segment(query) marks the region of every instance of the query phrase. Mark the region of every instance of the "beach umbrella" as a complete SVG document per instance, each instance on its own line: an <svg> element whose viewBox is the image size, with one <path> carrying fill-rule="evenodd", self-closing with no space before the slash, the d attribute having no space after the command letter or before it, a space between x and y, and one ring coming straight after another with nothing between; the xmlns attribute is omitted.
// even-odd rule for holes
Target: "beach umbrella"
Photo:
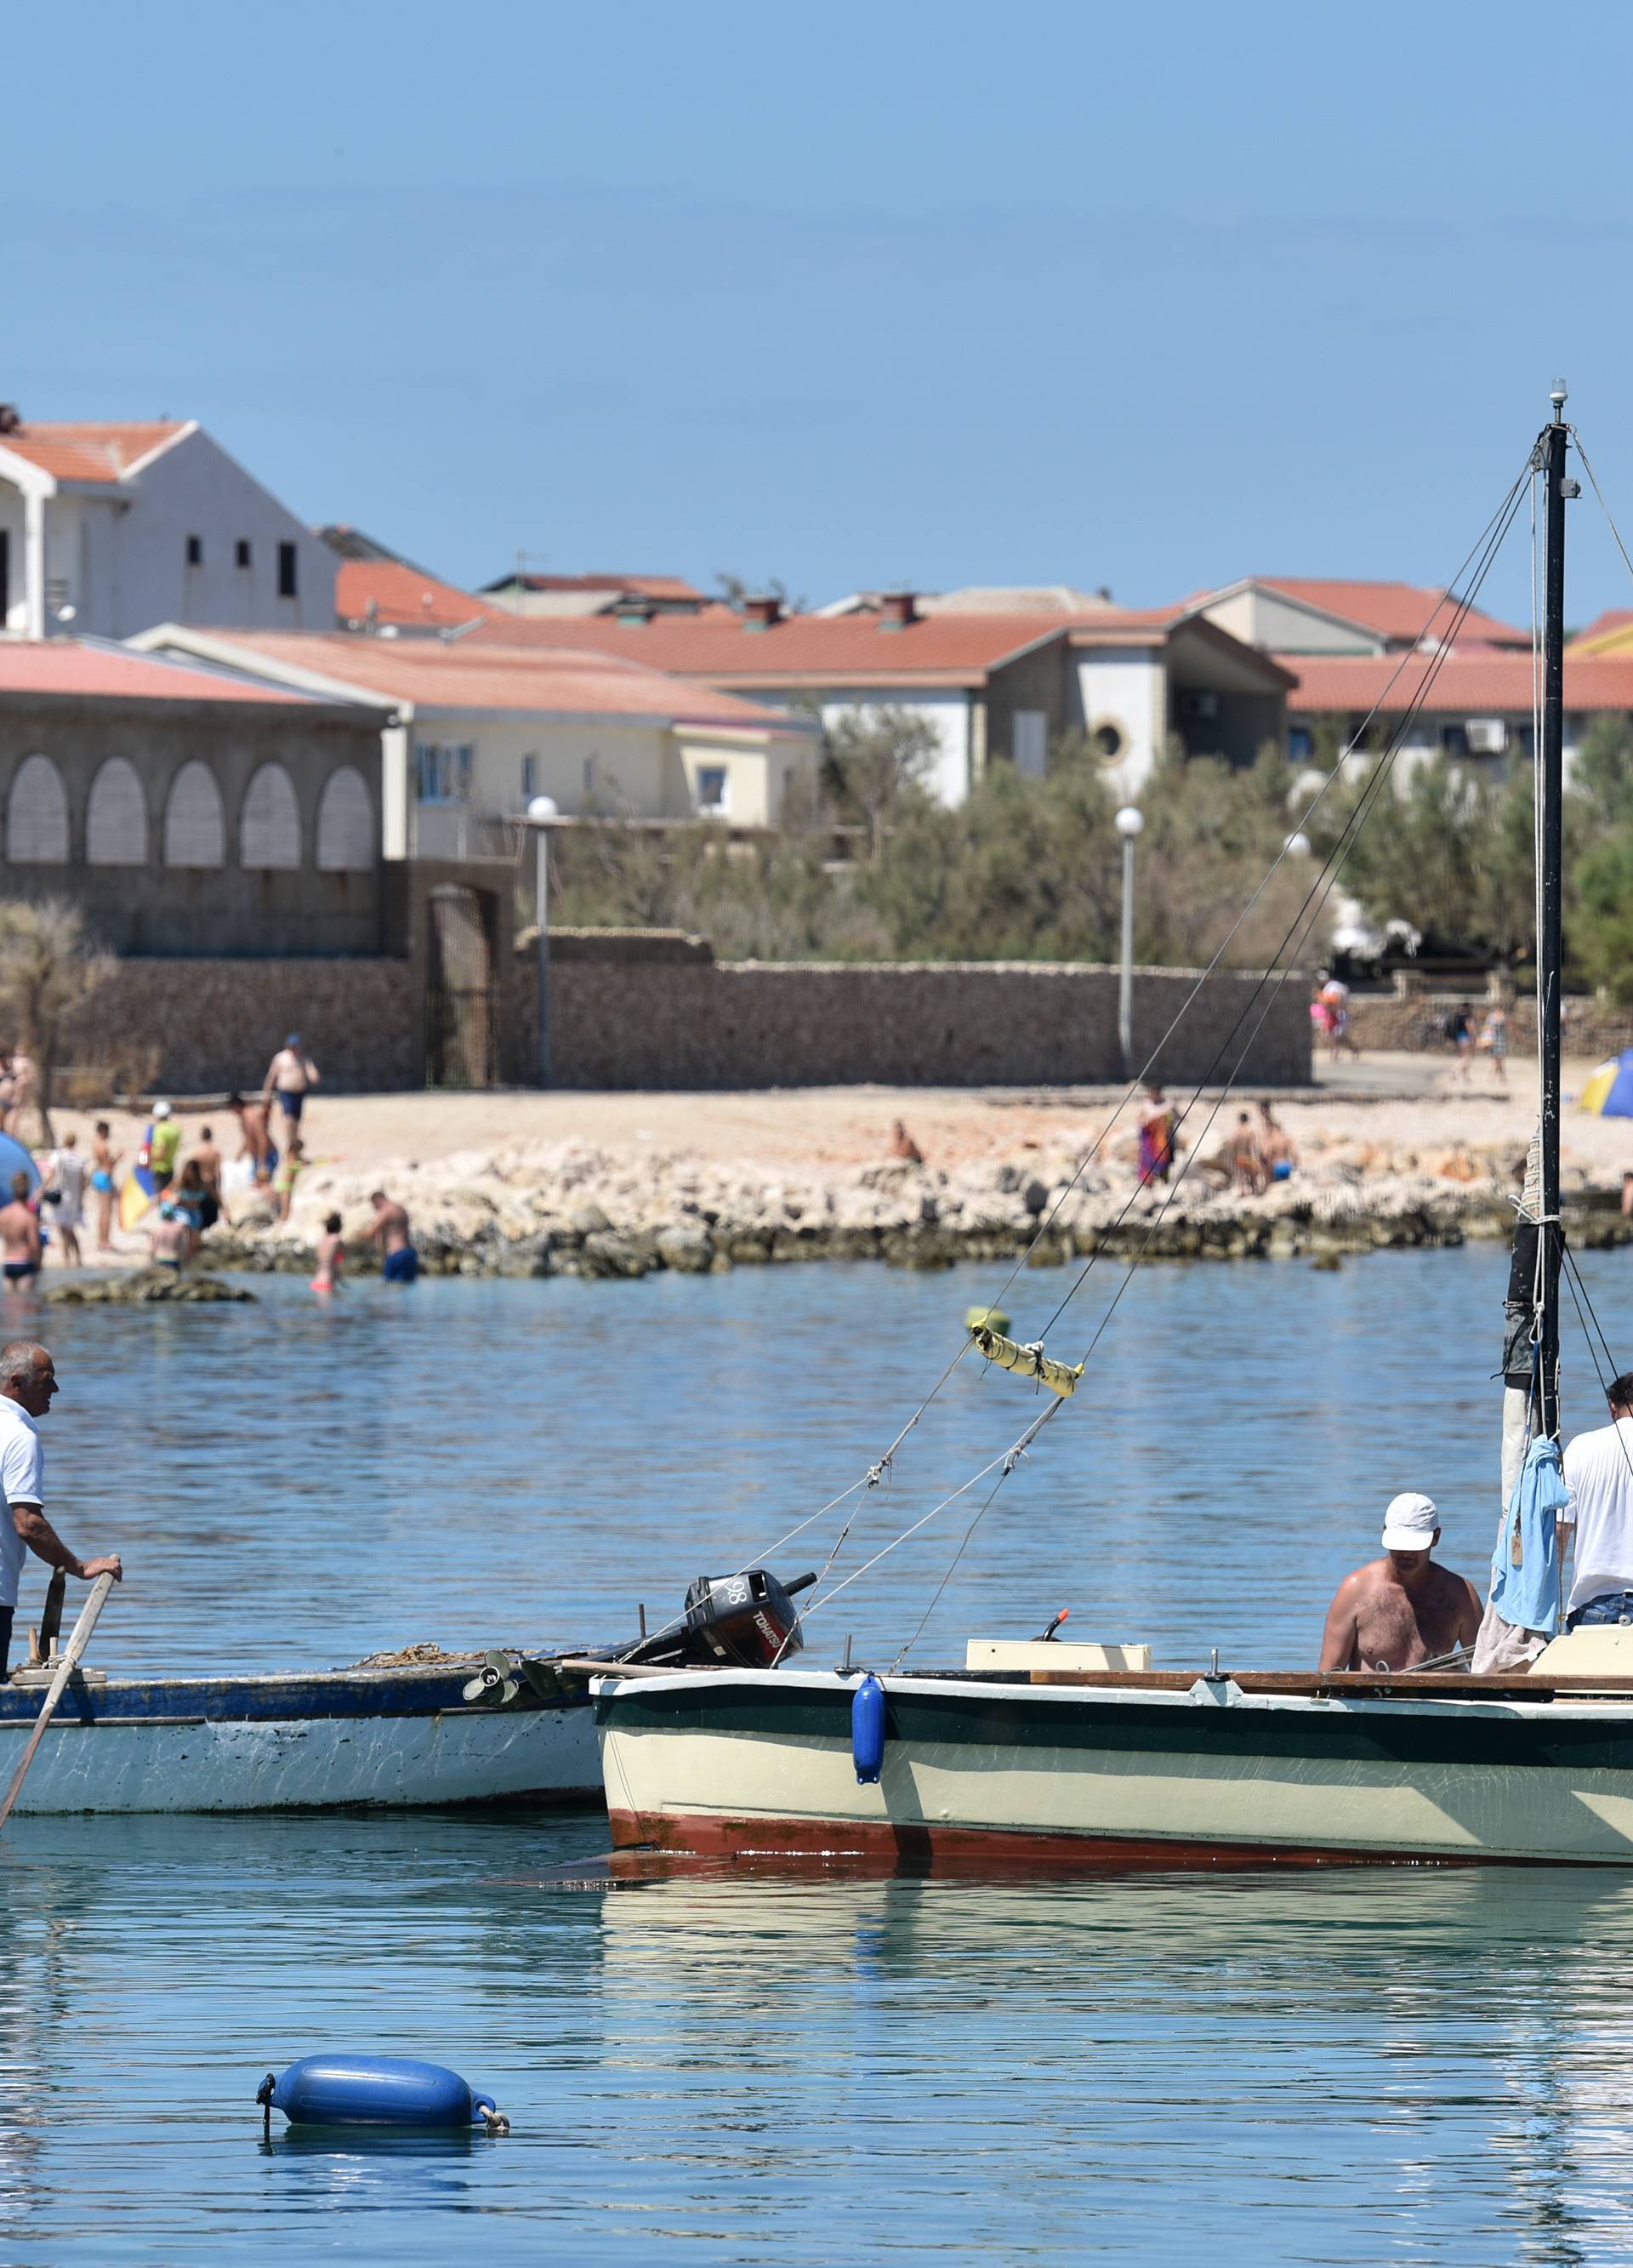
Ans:
<svg viewBox="0 0 1633 2268"><path fill-rule="evenodd" d="M127 1231L134 1230L159 1196L158 1187L147 1166L136 1166L127 1176L121 1188L119 1204L119 1219L121 1227Z"/></svg>
<svg viewBox="0 0 1633 2268"><path fill-rule="evenodd" d="M1633 1048L1600 1065L1586 1081L1578 1100L1580 1108L1595 1115L1633 1117Z"/></svg>
<svg viewBox="0 0 1633 2268"><path fill-rule="evenodd" d="M12 1176L19 1172L26 1176L31 1197L40 1185L40 1173L33 1159L24 1145L10 1135L0 1132L0 1201L10 1196L10 1186Z"/></svg>

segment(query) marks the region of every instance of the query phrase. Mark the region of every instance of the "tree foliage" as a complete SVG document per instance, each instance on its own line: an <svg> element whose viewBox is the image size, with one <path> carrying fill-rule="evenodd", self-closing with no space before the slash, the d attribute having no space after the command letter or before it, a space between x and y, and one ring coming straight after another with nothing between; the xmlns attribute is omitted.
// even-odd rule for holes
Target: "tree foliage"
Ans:
<svg viewBox="0 0 1633 2268"><path fill-rule="evenodd" d="M0 1023L14 1032L16 1043L33 1058L36 1071L36 1103L45 1141L55 1141L49 1116L53 1072L63 1020L73 1008L109 978L115 964L114 956L90 939L79 909L63 900L39 902L0 901Z"/></svg>
<svg viewBox="0 0 1633 2268"><path fill-rule="evenodd" d="M1533 959L1536 951L1533 767L1519 758L1500 780L1455 757L1416 762L1374 799L1348 853L1342 880L1375 921L1402 918L1422 932L1429 949L1475 951L1515 962ZM1609 985L1620 999L1633 999L1633 914L1623 915L1622 885L1633 873L1633 732L1624 718L1607 715L1590 723L1571 762L1564 802L1566 959L1593 983ZM1334 792L1312 825L1322 850L1334 848L1366 792L1364 777Z"/></svg>
<svg viewBox="0 0 1633 2268"><path fill-rule="evenodd" d="M678 926L707 936L723 957L1110 961L1118 954L1122 857L1103 767L1083 743L1062 742L1041 780L995 763L956 811L935 802L921 784L929 753L918 719L833 739L842 757L830 775L828 808L792 813L777 833L734 843L725 828L645 829L626 825L563 831L554 846L555 917L564 923ZM1136 952L1144 961L1189 965L1209 959L1241 915L1288 833L1286 765L1275 756L1246 771L1173 755L1161 765L1140 797L1147 824L1136 850ZM1227 957L1239 965L1262 962L1292 924L1307 879L1292 865L1283 869L1231 939ZM845 825L865 827L869 856L851 860L833 855Z"/></svg>
<svg viewBox="0 0 1633 2268"><path fill-rule="evenodd" d="M824 779L840 814L860 822L868 828L871 863L879 865L886 828L924 799L927 781L941 744L930 721L904 708L884 706L845 712L826 731L824 747Z"/></svg>
<svg viewBox="0 0 1633 2268"><path fill-rule="evenodd" d="M1081 738L1058 741L1041 780L995 763L957 810L936 802L923 784L934 745L911 712L879 711L835 728L823 795L771 834L734 842L724 827L654 830L628 824L576 829L556 837L556 918L571 924L677 926L708 936L722 958L1115 960L1119 950L1122 851L1104 767ZM1306 828L1317 854L1347 851L1339 883L1378 924L1402 919L1438 948L1481 952L1521 963L1535 953L1531 766L1517 761L1503 779L1464 761L1438 757L1401 767L1354 832L1365 778L1337 777ZM1202 966L1222 946L1231 965L1262 967L1289 947L1306 960L1320 958L1331 902L1300 913L1319 871L1310 859L1287 858L1265 879L1299 817L1296 775L1274 750L1247 770L1185 756L1174 747L1139 792L1145 825L1136 846L1136 955L1147 965ZM1566 799L1566 943L1575 969L1633 1005L1633 729L1612 718L1592 725L1576 754ZM842 857L845 828L864 833L866 857Z"/></svg>

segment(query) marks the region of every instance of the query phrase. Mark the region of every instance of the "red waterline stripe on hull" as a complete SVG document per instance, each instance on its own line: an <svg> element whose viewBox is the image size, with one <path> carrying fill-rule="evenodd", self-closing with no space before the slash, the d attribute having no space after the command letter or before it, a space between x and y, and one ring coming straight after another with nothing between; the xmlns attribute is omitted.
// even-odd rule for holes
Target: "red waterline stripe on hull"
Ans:
<svg viewBox="0 0 1633 2268"><path fill-rule="evenodd" d="M907 1823L667 1814L647 1815L615 1808L608 1813L614 1847L716 1858L762 1859L783 1854L833 1861L1011 1864L1088 1873L1146 1869L1210 1871L1293 1866L1306 1867L1373 1866L1557 1863L1492 1857L1483 1853L1452 1854L1203 1841L1183 1838L1099 1837Z"/></svg>

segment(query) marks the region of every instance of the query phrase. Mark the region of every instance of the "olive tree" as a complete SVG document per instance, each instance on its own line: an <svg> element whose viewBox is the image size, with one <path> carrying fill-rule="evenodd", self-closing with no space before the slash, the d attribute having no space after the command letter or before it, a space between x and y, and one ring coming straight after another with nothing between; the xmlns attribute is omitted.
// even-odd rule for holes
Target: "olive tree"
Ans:
<svg viewBox="0 0 1633 2268"><path fill-rule="evenodd" d="M72 1010L110 978L115 957L89 937L80 909L63 900L0 901L0 1027L8 1027L14 1045L30 1057L35 1066L35 1100L44 1141L55 1144L50 1113L52 1081L63 1020Z"/></svg>

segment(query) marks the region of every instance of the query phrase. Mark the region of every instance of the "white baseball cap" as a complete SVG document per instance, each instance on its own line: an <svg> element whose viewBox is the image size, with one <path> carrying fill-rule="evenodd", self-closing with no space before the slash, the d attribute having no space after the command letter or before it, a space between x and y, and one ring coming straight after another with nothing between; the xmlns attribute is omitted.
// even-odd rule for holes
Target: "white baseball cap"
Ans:
<svg viewBox="0 0 1633 2268"><path fill-rule="evenodd" d="M172 1106L167 1100L159 1100L152 1106L152 1115L155 1119L166 1119L172 1115Z"/></svg>
<svg viewBox="0 0 1633 2268"><path fill-rule="evenodd" d="M1396 1495L1387 1506L1382 1537L1385 1550L1423 1551L1429 1550L1440 1523L1435 1502L1424 1493L1409 1491Z"/></svg>

